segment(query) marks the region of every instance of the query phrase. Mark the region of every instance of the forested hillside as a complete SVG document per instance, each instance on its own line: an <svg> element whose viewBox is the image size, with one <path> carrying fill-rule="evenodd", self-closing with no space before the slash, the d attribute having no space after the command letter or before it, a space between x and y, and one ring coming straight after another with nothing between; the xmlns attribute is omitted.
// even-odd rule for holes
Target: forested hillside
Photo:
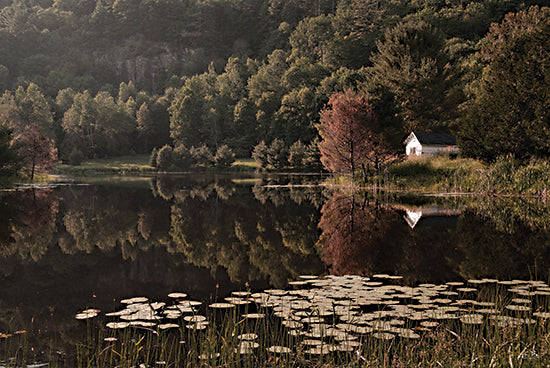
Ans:
<svg viewBox="0 0 550 368"><path fill-rule="evenodd" d="M376 116L377 132L395 153L409 130L455 131L466 154L490 160L501 154L524 152L523 156L548 156L550 151L546 130L550 130L548 91L550 87L548 41L550 33L549 12L545 0L215 0L2 0L0 15L0 88L6 91L0 99L0 120L5 132L0 139L22 141L32 133L48 157L75 163L88 158L147 152L171 144L177 164L183 166L200 147L214 154L222 146L242 157L265 156L265 164L276 168L294 155L294 166L307 165L316 160L320 112L334 93L352 89L367 99ZM522 135L505 146L498 144L504 128ZM7 155L3 169L15 168L13 156ZM499 105L513 101L514 105L505 113ZM25 166L49 165L31 160ZM489 100L493 110L483 105Z"/></svg>

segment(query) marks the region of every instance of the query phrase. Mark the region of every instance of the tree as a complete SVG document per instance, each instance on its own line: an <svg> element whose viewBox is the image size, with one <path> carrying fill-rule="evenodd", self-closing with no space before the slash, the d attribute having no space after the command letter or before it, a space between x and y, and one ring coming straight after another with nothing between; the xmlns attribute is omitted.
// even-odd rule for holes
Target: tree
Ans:
<svg viewBox="0 0 550 368"><path fill-rule="evenodd" d="M257 164L258 164L259 168L265 168L267 165L267 155L268 147L263 140L259 143L259 144L255 146L253 151L252 153L252 157Z"/></svg>
<svg viewBox="0 0 550 368"><path fill-rule="evenodd" d="M212 103L215 92L214 87L216 77L215 72L211 67L208 73L194 76L186 80L184 86L178 90L169 109L170 113L170 133L173 140L176 145L182 144L188 147L204 144L208 144L215 147L220 137L219 125L216 118L212 113Z"/></svg>
<svg viewBox="0 0 550 368"><path fill-rule="evenodd" d="M19 165L17 154L17 150L13 143L12 136L12 130L4 126L0 126L0 176L9 176L13 175L18 171Z"/></svg>
<svg viewBox="0 0 550 368"><path fill-rule="evenodd" d="M172 165L173 161L173 150L171 146L168 145L164 145L166 146L161 147L158 152L157 157L156 167L161 170L164 171L168 170L171 165Z"/></svg>
<svg viewBox="0 0 550 368"><path fill-rule="evenodd" d="M305 159L307 153L306 152L306 146L300 141L302 140L298 140L290 147L289 152L289 156L288 161L290 165L296 168L302 168L304 159Z"/></svg>
<svg viewBox="0 0 550 368"><path fill-rule="evenodd" d="M283 140L276 138L270 145L267 150L267 161L270 166L276 169L284 168L288 163L288 153L287 149Z"/></svg>
<svg viewBox="0 0 550 368"><path fill-rule="evenodd" d="M377 145L376 130L376 120L371 107L364 97L358 95L349 89L342 93L338 92L332 95L326 108L322 110L319 130L322 140L319 145L321 156L321 161L326 169L332 172L349 172L354 173L359 164L364 162L371 149Z"/></svg>
<svg viewBox="0 0 550 368"><path fill-rule="evenodd" d="M521 159L526 159L532 156L550 156L550 89L550 8L531 7L529 10L507 15L501 24L494 24L486 38L480 55L481 61L485 65L481 79L474 87L474 95L459 126L458 138L460 147L465 154L490 161L501 155L512 154Z"/></svg>
<svg viewBox="0 0 550 368"><path fill-rule="evenodd" d="M136 113L136 119L138 135L144 142L144 151L147 152L148 150L148 138L154 134L154 129L155 129L151 115L148 105L144 102Z"/></svg>
<svg viewBox="0 0 550 368"><path fill-rule="evenodd" d="M369 91L383 86L393 93L398 104L401 116L405 123L406 133L418 129L426 131L437 130L444 123L456 118L458 114L458 105L462 100L461 94L457 80L458 73L450 66L448 55L444 52L444 39L442 34L425 22L420 21L401 23L386 32L383 41L377 42L378 53L371 58L373 65L369 70Z"/></svg>
<svg viewBox="0 0 550 368"><path fill-rule="evenodd" d="M52 140L46 135L41 126L35 123L35 124L26 125L16 137L16 141L20 146L19 151L19 155L22 165L30 171L30 179L33 180L34 178L35 171L49 170L57 159L57 151Z"/></svg>
<svg viewBox="0 0 550 368"><path fill-rule="evenodd" d="M231 149L226 145L223 145L218 148L214 157L215 165L219 167L230 167L235 161L235 155Z"/></svg>
<svg viewBox="0 0 550 368"><path fill-rule="evenodd" d="M191 147L190 152L193 159L196 165L198 165L206 167L210 167L214 162L214 157L208 147L204 144L197 147Z"/></svg>
<svg viewBox="0 0 550 368"><path fill-rule="evenodd" d="M312 60L318 61L325 65L334 65L337 61L335 55L333 55L334 45L333 46L336 31L333 24L333 17L321 15L313 18L306 18L302 20L291 35L289 39L292 49L292 57L297 58L302 57L306 57Z"/></svg>
<svg viewBox="0 0 550 368"><path fill-rule="evenodd" d="M155 146L151 152L149 160L149 164L154 167L156 167L157 163L158 152L158 148L156 147Z"/></svg>

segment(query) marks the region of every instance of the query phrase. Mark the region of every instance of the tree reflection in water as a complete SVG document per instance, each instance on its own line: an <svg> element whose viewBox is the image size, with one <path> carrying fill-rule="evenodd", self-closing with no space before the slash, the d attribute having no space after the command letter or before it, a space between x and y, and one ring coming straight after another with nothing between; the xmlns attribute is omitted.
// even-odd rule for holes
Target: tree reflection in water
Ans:
<svg viewBox="0 0 550 368"><path fill-rule="evenodd" d="M80 340L74 314L86 306L112 308L112 301L137 294L157 299L173 291L184 291L196 298L207 299L218 290L220 297L249 283L253 289L265 286L282 287L302 274L324 274L330 272L339 275L385 273L403 275L406 283L434 282L483 277L514 278L547 277L550 259L550 207L543 202L494 198L454 199L423 199L415 210L433 204L460 209L450 221L419 221L412 230L402 216L411 198L385 200L333 193L296 178L290 178L284 183L268 178L254 181L229 178L228 177L161 178L139 185L60 186L55 188L19 190L1 193L0 230L0 290L0 332L11 328L31 331L40 330L46 344L51 336L69 345Z"/></svg>
<svg viewBox="0 0 550 368"><path fill-rule="evenodd" d="M337 275L355 274L362 275L368 275L372 273L381 252L385 247L392 246L393 241L387 238L388 233L392 228L393 223L401 221L395 211L385 209L378 203L368 203L365 199L361 201L352 195L346 195L339 193L335 193L324 205L322 209L322 216L319 223L319 227L322 231L319 241L323 261L330 266L331 273Z"/></svg>
<svg viewBox="0 0 550 368"><path fill-rule="evenodd" d="M290 280L303 273L323 273L324 267L315 252L314 245L318 236L317 222L318 214L317 207L292 191L270 190L258 185L253 187L254 196L250 195L249 188L218 184L218 187L206 186L203 191L182 187L175 191L171 214L171 224L170 235L175 247L170 251L183 253L188 261L196 265L209 268L213 272L219 268L226 270L231 280L242 282L261 278L268 280L270 284L276 287L283 287Z"/></svg>

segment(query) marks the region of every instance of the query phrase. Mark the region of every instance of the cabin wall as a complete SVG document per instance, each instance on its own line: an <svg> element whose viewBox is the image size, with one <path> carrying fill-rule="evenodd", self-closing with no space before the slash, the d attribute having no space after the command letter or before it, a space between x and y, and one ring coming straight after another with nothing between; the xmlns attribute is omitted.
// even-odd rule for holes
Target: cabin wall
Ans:
<svg viewBox="0 0 550 368"><path fill-rule="evenodd" d="M455 146L439 146L421 145L419 141L413 138L406 146L406 152L407 156L421 156L428 155L447 154L451 155L452 154L459 154L459 149Z"/></svg>
<svg viewBox="0 0 550 368"><path fill-rule="evenodd" d="M431 146L425 145L423 146L422 147L422 155L426 155L447 154L457 154L460 152L459 151L458 147L454 146Z"/></svg>
<svg viewBox="0 0 550 368"><path fill-rule="evenodd" d="M406 146L406 153L408 156L413 155L421 155L422 153L422 146L419 141L415 138L414 137Z"/></svg>

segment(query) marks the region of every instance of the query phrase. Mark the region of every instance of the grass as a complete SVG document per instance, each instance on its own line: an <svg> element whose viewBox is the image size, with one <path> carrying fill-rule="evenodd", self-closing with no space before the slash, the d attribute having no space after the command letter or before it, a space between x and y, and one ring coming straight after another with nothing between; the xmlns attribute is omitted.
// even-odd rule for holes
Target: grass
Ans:
<svg viewBox="0 0 550 368"><path fill-rule="evenodd" d="M149 164L150 155L145 154L141 155L133 155L108 158L87 160L78 165L59 164L55 170L55 174L68 175L81 175L104 174L130 175L143 173L144 174L155 173L158 171ZM232 171L252 171L257 170L258 166L253 159L237 159L230 168L223 169L211 168L204 168L204 170L209 171L227 170Z"/></svg>
<svg viewBox="0 0 550 368"><path fill-rule="evenodd" d="M204 314L209 324L204 330L195 328L202 322L190 322L181 317L172 328L164 329L158 325L107 329L105 318L87 320L88 338L77 346L74 361L61 360L51 356L50 366L103 367L301 367L505 367L547 367L550 362L550 289L546 283L526 281L499 282L486 279L468 281L469 285L455 286L450 284L418 286L414 288L383 282L384 285L366 284L369 280L356 277L315 278L308 287L301 282L293 291L268 290L243 298L254 302L222 310L206 306L192 315ZM3 362L6 366L22 366L21 362L31 362L30 354L25 355L24 340L17 342L3 339L1 343L10 344L15 361ZM152 301L142 307L154 313L161 310ZM273 352L272 346L289 347L289 353ZM324 312L321 307L328 296L332 301ZM262 313L264 318L252 318L248 313ZM524 312L519 306L530 306ZM313 302L306 307L305 300Z"/></svg>
<svg viewBox="0 0 550 368"><path fill-rule="evenodd" d="M115 173L119 174L138 173L144 173L157 171L149 164L149 155L142 155L120 156L119 157L99 159L87 160L78 165L61 164L57 166L55 172L59 174L72 174L95 173Z"/></svg>
<svg viewBox="0 0 550 368"><path fill-rule="evenodd" d="M360 186L381 188L387 190L432 193L468 193L486 195L529 196L545 199L550 185L550 162L545 160L535 160L521 163L510 156L502 156L489 165L473 159L457 158L450 158L446 156L436 156L434 157L413 157L394 164L382 173L369 177L367 183L363 182L356 176L356 180Z"/></svg>
<svg viewBox="0 0 550 368"><path fill-rule="evenodd" d="M446 191L471 191L471 185L466 184L466 179L474 173L485 170L487 167L477 160L460 158L452 159L445 156L438 156L436 157L426 157L410 158L394 165L390 167L388 178L389 184L392 188L401 190L406 189L437 192Z"/></svg>

